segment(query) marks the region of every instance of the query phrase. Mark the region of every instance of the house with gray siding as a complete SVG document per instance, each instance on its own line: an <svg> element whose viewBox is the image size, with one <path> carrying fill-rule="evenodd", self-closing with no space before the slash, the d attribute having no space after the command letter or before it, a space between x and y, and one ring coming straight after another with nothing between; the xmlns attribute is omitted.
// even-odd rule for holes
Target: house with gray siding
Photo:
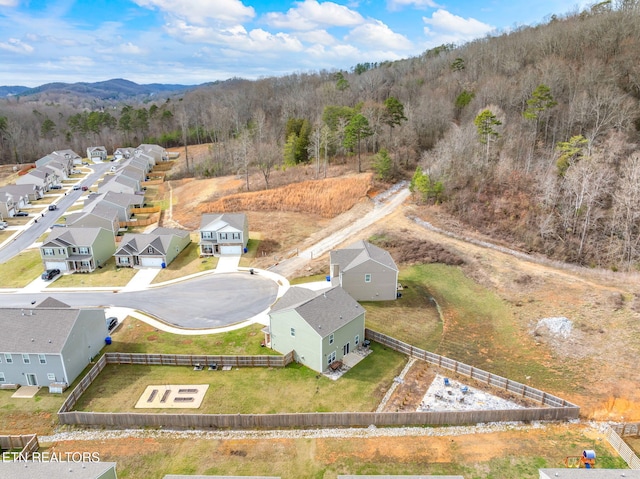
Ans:
<svg viewBox="0 0 640 479"><path fill-rule="evenodd" d="M19 201L20 197L7 191L0 191L0 216L3 218L9 218L14 217L19 210Z"/></svg>
<svg viewBox="0 0 640 479"><path fill-rule="evenodd" d="M108 334L104 310L97 308L76 309L60 304L54 307L40 306L33 308L0 308L0 384L11 384L49 387L53 384L71 384L105 345L105 338Z"/></svg>
<svg viewBox="0 0 640 479"><path fill-rule="evenodd" d="M134 153L135 149L131 147L120 147L122 148L117 148L114 152L113 159L120 161L118 160L128 159L134 156Z"/></svg>
<svg viewBox="0 0 640 479"><path fill-rule="evenodd" d="M163 268L167 266L188 246L191 241L189 232L184 230L169 228L163 228L159 227L148 233L133 234L128 233L124 235L114 255L117 265L123 267L134 267L134 266Z"/></svg>
<svg viewBox="0 0 640 479"><path fill-rule="evenodd" d="M87 158L93 161L103 162L107 160L107 149L103 146L96 146L92 147L87 147Z"/></svg>
<svg viewBox="0 0 640 479"><path fill-rule="evenodd" d="M153 158L154 164L169 160L169 156L166 150L162 147L158 145L154 144L140 144L136 150L138 150L142 153ZM137 155L137 152L133 153Z"/></svg>
<svg viewBox="0 0 640 479"><path fill-rule="evenodd" d="M9 184L0 188L0 192L7 192L11 194L25 198L28 202L37 200L43 198L44 193L37 185L31 184L23 184L19 185L15 184Z"/></svg>
<svg viewBox="0 0 640 479"><path fill-rule="evenodd" d="M73 150L67 149L63 150L57 150L35 161L36 167L46 166L49 162L53 161L57 161L63 164L68 176L73 168L74 164L79 164L82 162L82 158L76 153Z"/></svg>
<svg viewBox="0 0 640 479"><path fill-rule="evenodd" d="M50 169L45 166L43 167L39 167L32 169L24 175L20 176L16 179L15 183L20 185L25 184L36 184L42 191L46 192L50 190L52 185L58 184L58 179L54 170Z"/></svg>
<svg viewBox="0 0 640 479"><path fill-rule="evenodd" d="M332 286L340 286L348 292L355 300L362 301L392 300L397 298L398 268L389 253L383 249L365 241L358 241L346 247L330 252L330 277Z"/></svg>
<svg viewBox="0 0 640 479"><path fill-rule="evenodd" d="M247 216L242 213L225 213L219 214L202 214L199 232L200 256L211 256L240 255L244 252L248 242L249 233Z"/></svg>
<svg viewBox="0 0 640 479"><path fill-rule="evenodd" d="M140 181L123 175L106 175L102 181L98 185L98 193L105 193L110 192L117 193L135 194L141 191L141 186Z"/></svg>
<svg viewBox="0 0 640 479"><path fill-rule="evenodd" d="M58 269L62 272L77 272L90 273L107 262L116 250L114 234L110 230L98 227L92 228L68 227L66 228L54 228L41 245L40 252L43 263L45 269Z"/></svg>
<svg viewBox="0 0 640 479"><path fill-rule="evenodd" d="M271 348L283 354L293 351L295 360L318 372L324 372L334 361L341 361L344 356L356 350L364 340L365 318L365 309L339 286L324 290L315 291L302 287L291 287L273 306L269 314L269 325L265 341Z"/></svg>

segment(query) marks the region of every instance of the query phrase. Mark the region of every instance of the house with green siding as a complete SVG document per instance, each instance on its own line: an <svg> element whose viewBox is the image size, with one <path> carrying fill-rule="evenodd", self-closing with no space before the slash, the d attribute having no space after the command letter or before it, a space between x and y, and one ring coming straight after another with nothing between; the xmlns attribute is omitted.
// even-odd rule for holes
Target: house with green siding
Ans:
<svg viewBox="0 0 640 479"><path fill-rule="evenodd" d="M40 248L44 269L58 269L62 272L91 272L106 263L114 253L116 248L113 232L102 227L85 228L74 227L54 228L43 242Z"/></svg>
<svg viewBox="0 0 640 479"><path fill-rule="evenodd" d="M283 354L294 351L294 360L320 373L327 370L332 363L339 361L346 355L358 348L364 339L365 319L365 309L340 287L316 291L301 287L291 287L271 309L269 324L266 334L265 342L273 349Z"/></svg>

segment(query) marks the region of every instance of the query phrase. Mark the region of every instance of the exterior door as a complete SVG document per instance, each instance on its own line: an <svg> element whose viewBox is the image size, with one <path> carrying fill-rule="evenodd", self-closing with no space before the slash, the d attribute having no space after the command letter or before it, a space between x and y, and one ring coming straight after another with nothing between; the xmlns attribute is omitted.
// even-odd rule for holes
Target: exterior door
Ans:
<svg viewBox="0 0 640 479"><path fill-rule="evenodd" d="M37 386L37 378L35 374L31 373L27 373L26 376L28 385L31 386Z"/></svg>
<svg viewBox="0 0 640 479"><path fill-rule="evenodd" d="M350 347L350 343L346 343L343 347L343 356L349 354Z"/></svg>

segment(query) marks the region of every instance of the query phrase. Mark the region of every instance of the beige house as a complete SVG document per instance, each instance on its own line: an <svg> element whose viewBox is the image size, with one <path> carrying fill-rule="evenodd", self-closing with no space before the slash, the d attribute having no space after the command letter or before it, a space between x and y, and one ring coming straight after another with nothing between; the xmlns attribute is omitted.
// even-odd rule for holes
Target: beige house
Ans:
<svg viewBox="0 0 640 479"><path fill-rule="evenodd" d="M240 255L245 252L248 241L249 232L247 216L242 213L224 213L222 214L202 214L201 221L199 231L200 256L213 256Z"/></svg>
<svg viewBox="0 0 640 479"><path fill-rule="evenodd" d="M330 251L330 278L332 286L340 286L358 301L392 300L397 298L398 269L390 254L385 250L365 241L358 241L342 249Z"/></svg>

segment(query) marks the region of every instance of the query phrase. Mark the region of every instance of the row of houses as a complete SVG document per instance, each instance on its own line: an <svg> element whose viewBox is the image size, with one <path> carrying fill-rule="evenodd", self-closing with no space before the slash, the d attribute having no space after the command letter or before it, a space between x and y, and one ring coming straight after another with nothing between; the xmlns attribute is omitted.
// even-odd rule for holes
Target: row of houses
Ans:
<svg viewBox="0 0 640 479"><path fill-rule="evenodd" d="M72 150L60 150L51 153L35 161L36 166L23 175L18 177L15 183L0 188L0 219L15 217L22 209L30 205L30 202L43 198L46 193L52 189L61 188L62 181L67 180L74 170L74 166L83 160Z"/></svg>

